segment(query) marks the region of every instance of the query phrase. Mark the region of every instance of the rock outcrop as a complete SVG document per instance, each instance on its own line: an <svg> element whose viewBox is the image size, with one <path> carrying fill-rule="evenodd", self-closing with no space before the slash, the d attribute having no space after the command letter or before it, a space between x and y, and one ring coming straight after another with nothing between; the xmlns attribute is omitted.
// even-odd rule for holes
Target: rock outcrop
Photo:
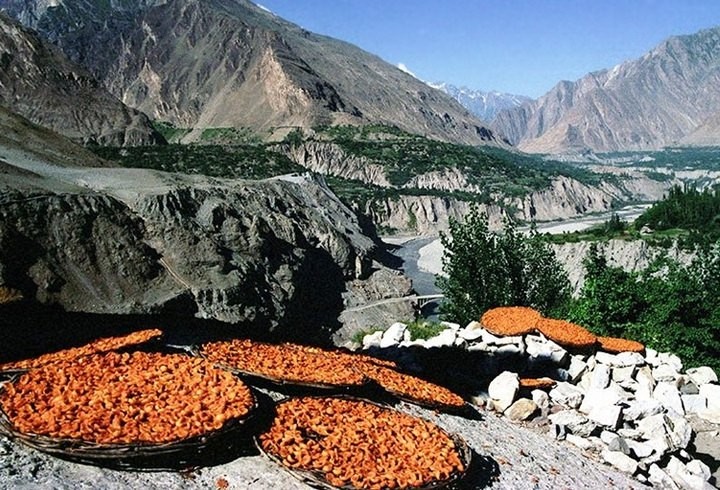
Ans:
<svg viewBox="0 0 720 490"><path fill-rule="evenodd" d="M148 314L175 311L230 323L257 325L286 334L328 339L331 332L339 327L338 316L352 297L343 298L348 282L354 283L385 269L373 260L375 242L364 234L354 214L321 183L305 177L256 181L223 180L134 169L63 167L48 164L35 155L16 150L5 157L1 146L0 153L5 159L0 176L0 283L19 288L25 297L73 311L110 314ZM362 301L371 301L378 288L353 286L362 292Z"/></svg>
<svg viewBox="0 0 720 490"><path fill-rule="evenodd" d="M162 137L153 129L149 120L144 114L128 107L108 92L87 70L68 60L59 49L40 39L37 34L23 27L0 12L0 105L40 125L51 129L77 142L116 146L150 144L163 141Z"/></svg>
<svg viewBox="0 0 720 490"><path fill-rule="evenodd" d="M662 488L709 489L714 478L708 466L693 453L700 450L692 444L695 433L693 426L712 425L720 429L720 387L716 373L707 367L684 370L682 362L676 355L647 349L644 353L633 352L609 353L601 350L574 352L535 332L519 336L497 336L488 331L478 322L472 322L462 329L458 324L444 323L445 329L428 339L413 339L405 324L395 323L385 330L365 336L362 346L371 353L397 359L406 364L421 364L439 377L438 366L452 369L444 377L469 383L474 378L479 392L474 401L518 423L535 416L530 425L547 428L549 434L570 444L620 471ZM541 375L548 381L543 388L523 387L523 380L536 381ZM456 359L454 364L442 363L440 359ZM720 457L716 444L714 458Z"/></svg>

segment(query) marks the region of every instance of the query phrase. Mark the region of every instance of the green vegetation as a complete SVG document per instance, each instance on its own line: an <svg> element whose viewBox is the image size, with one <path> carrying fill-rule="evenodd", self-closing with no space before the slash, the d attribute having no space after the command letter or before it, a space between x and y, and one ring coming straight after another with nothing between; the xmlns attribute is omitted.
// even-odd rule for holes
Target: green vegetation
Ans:
<svg viewBox="0 0 720 490"><path fill-rule="evenodd" d="M670 147L662 150L643 152L620 152L606 153L598 155L605 161L611 161L614 166L640 166L648 168L659 168L675 170L689 169L718 170L720 166L720 147Z"/></svg>
<svg viewBox="0 0 720 490"><path fill-rule="evenodd" d="M529 235L520 234L511 222L507 223L503 233L488 231L487 216L474 207L462 223L451 220L449 234L441 233L441 241L446 250L443 260L443 271L447 277L438 277L437 283L447 299L441 307L444 314L451 320L464 324L477 319L489 308L505 305L531 306L547 314L565 305L570 297L570 288L568 279L544 238L532 230Z"/></svg>
<svg viewBox="0 0 720 490"><path fill-rule="evenodd" d="M200 142L204 144L242 145L259 145L261 142L259 138L254 132L247 128L221 127L217 128L209 128L203 129L200 138Z"/></svg>
<svg viewBox="0 0 720 490"><path fill-rule="evenodd" d="M410 334L410 340L426 340L434 337L446 329L441 323L428 320L419 320L407 323L407 327Z"/></svg>
<svg viewBox="0 0 720 490"><path fill-rule="evenodd" d="M352 337L352 341L356 343L361 345L363 344L363 340L366 335L370 335L376 332L386 330L383 328L374 326L368 328L357 331Z"/></svg>
<svg viewBox="0 0 720 490"><path fill-rule="evenodd" d="M297 165L284 155L276 152L266 145L171 145L121 148L101 147L92 150L101 157L126 167L147 168L164 171L206 175L216 177L259 179L295 172L304 172L305 169Z"/></svg>
<svg viewBox="0 0 720 490"><path fill-rule="evenodd" d="M167 142L172 143L176 143L182 139L186 135L192 130L188 128L178 128L171 123L167 122L159 121L154 121L152 124L154 129L164 137Z"/></svg>
<svg viewBox="0 0 720 490"><path fill-rule="evenodd" d="M635 229L641 229L646 226L654 230L665 231L677 229L686 230L689 234L686 239L686 245L698 244L703 245L714 242L720 237L720 187L716 187L714 191L708 190L701 192L691 187L682 188L678 187L673 187L665 199L655 204L635 220Z"/></svg>
<svg viewBox="0 0 720 490"><path fill-rule="evenodd" d="M596 246L592 247L585 261L587 273L584 286L578 299L568 303L567 318L584 326L598 334L637 340L657 350L677 353L689 366L708 365L720 372L720 359L717 354L720 350L720 297L717 293L720 289L720 241L708 250L702 251L690 265L685 266L666 258L660 259L647 269L640 272L627 272L618 267L610 267Z"/></svg>
<svg viewBox="0 0 720 490"><path fill-rule="evenodd" d="M554 243L563 243L585 241L605 241L611 239L642 239L653 245L669 248L675 242L682 248L692 250L698 246L707 247L720 239L720 187L699 191L692 187L681 188L676 186L672 188L664 199L652 205L631 224L626 223L615 214L603 224L578 232L554 235L548 238Z"/></svg>
<svg viewBox="0 0 720 490"><path fill-rule="evenodd" d="M390 183L396 186L404 185L417 175L448 169L460 169L468 178L468 184L481 187L485 196L496 194L521 197L529 192L546 187L555 175L564 175L592 184L599 182L600 178L611 178L557 162L548 162L539 158L490 147L474 147L443 142L404 132L396 127L379 125L371 125L363 127L341 126L315 128L320 138L333 140L347 153L383 165Z"/></svg>
<svg viewBox="0 0 720 490"><path fill-rule="evenodd" d="M568 293L567 278L541 236L532 233L528 236L519 235L510 224L503 233L488 232L486 217L474 210L463 223L452 222L449 235L440 236L447 251L442 265L447 277L438 279L438 283L447 297L442 310L452 320L464 323L475 320L489 308L506 305L522 305L533 306L548 315L573 321L600 335L637 340L656 350L673 352L679 355L688 366L708 365L720 372L720 294L720 240L711 246L699 250L692 264L683 265L666 257L659 258L647 270L632 272L608 265L597 244L593 244L584 262L586 270L585 282L578 298L572 299ZM618 230L624 226L616 220L611 220L611 226Z"/></svg>

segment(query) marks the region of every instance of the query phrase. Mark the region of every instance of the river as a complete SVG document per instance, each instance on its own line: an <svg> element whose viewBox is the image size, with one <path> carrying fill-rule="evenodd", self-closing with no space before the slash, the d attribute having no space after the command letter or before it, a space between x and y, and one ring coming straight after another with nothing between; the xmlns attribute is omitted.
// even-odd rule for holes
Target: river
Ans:
<svg viewBox="0 0 720 490"><path fill-rule="evenodd" d="M438 237L433 236L420 236L416 237L388 237L383 240L400 248L392 253L403 260L403 273L413 281L413 285L417 293L423 295L437 294L441 292L435 284L436 275L442 274L442 257L444 250ZM643 213L650 205L646 204L628 206L613 211L559 221L546 222L537 224L537 230L542 233L558 234L567 232L580 231L602 223L610 219L612 215L616 214L626 221L631 222Z"/></svg>

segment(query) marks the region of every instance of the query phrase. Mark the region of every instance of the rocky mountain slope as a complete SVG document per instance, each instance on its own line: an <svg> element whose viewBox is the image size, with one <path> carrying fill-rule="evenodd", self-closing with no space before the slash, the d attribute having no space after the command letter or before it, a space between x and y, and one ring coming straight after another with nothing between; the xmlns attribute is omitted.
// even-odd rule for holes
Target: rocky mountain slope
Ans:
<svg viewBox="0 0 720 490"><path fill-rule="evenodd" d="M458 87L452 84L441 82L439 83L427 83L432 87L441 90L454 98L462 105L472 113L484 121L492 122L500 111L514 108L533 100L530 97L494 91L488 91L476 90L465 87Z"/></svg>
<svg viewBox="0 0 720 490"><path fill-rule="evenodd" d="M25 297L45 305L59 305L63 310L100 314L154 314L171 312L237 324L242 328L255 326L290 337L329 338L329 332L340 327L339 316L346 302L353 303L353 297L344 297L344 291L362 289L365 296L373 291L358 284L381 272L387 290L396 279L400 290L407 289L406 280L373 261L376 246L354 216L323 184L304 177L258 181L229 180L134 169L82 167L73 164L75 159L87 165L102 164L77 146L75 153L67 152L63 166L54 165L55 154L65 153L70 143L50 149L61 136L54 138L43 139L33 152L27 149L35 137L25 138L26 148L11 140L0 139L0 283L21 290ZM10 116L9 121L16 124L19 118Z"/></svg>
<svg viewBox="0 0 720 490"><path fill-rule="evenodd" d="M519 169L518 174L502 176L508 169L500 165L475 170L468 165L449 164L436 170L425 170L421 168L403 184L394 186L388 177L387 154L384 159L375 159L354 153L346 143L332 143L320 141L309 141L298 145L282 145L276 150L285 152L293 161L311 171L352 181L356 191L364 184L369 186L363 199L354 199L354 195L346 196L356 203L360 212L367 216L382 229L405 233L433 234L446 229L451 218L460 219L485 192L491 192L491 204L480 204L493 223L500 224L509 210L518 219L526 221L547 221L571 218L587 213L608 211L619 203L631 201L653 201L661 199L670 187L681 182L672 175L662 181L651 179L643 172L630 169L617 170L604 181L593 183L581 181L568 175L548 174L547 183L536 188L527 188L520 194L513 194L511 189L491 181L488 175L497 174L502 184L518 184L532 175L532 168L524 167L515 154L506 151L500 155L503 161ZM410 172L411 164L406 162L404 170ZM409 162L410 152L403 153ZM482 154L476 158L482 160Z"/></svg>
<svg viewBox="0 0 720 490"><path fill-rule="evenodd" d="M33 122L52 129L76 141L120 146L129 145L152 144L163 139L152 128L149 119L143 114L126 106L108 92L84 69L67 59L58 48L54 47L42 40L34 33L0 13L0 105L27 118Z"/></svg>
<svg viewBox="0 0 720 490"><path fill-rule="evenodd" d="M111 92L125 103L151 116L184 127L248 127L267 137L281 137L291 127L309 127L326 124L363 124L380 122L394 124L408 131L443 139L473 144L496 141L494 134L453 99L378 58L350 44L311 33L274 15L246 0L127 0L119 2L1 0L0 7L56 44L71 58L89 69ZM198 133L191 133L186 139L198 138Z"/></svg>
<svg viewBox="0 0 720 490"><path fill-rule="evenodd" d="M671 37L639 59L628 61L613 68L592 73L574 82L562 81L549 92L537 100L498 114L493 126L521 149L528 152L557 153L589 149L600 152L620 150L648 150L679 143L720 144L720 134L699 129L710 120L716 120L720 108L720 28L712 28L691 35ZM701 131L697 138L690 136L697 131Z"/></svg>

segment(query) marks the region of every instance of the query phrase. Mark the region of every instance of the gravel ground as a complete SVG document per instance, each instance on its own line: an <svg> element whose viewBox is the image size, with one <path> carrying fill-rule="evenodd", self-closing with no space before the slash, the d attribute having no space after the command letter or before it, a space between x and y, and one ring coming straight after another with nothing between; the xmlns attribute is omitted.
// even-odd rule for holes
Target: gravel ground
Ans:
<svg viewBox="0 0 720 490"><path fill-rule="evenodd" d="M449 432L461 434L473 450L473 462L469 474L458 487L464 489L552 489L645 488L641 483L592 459L567 443L555 441L543 429L532 429L511 423L489 412L480 411L473 419L438 413L402 403L397 407L407 412L434 421ZM226 480L230 489L293 489L310 488L258 454L245 456L219 455L215 465L184 473L162 472L149 473L111 470L64 461L2 438L0 442L0 489L115 489L138 488L177 489L201 489L216 488Z"/></svg>

